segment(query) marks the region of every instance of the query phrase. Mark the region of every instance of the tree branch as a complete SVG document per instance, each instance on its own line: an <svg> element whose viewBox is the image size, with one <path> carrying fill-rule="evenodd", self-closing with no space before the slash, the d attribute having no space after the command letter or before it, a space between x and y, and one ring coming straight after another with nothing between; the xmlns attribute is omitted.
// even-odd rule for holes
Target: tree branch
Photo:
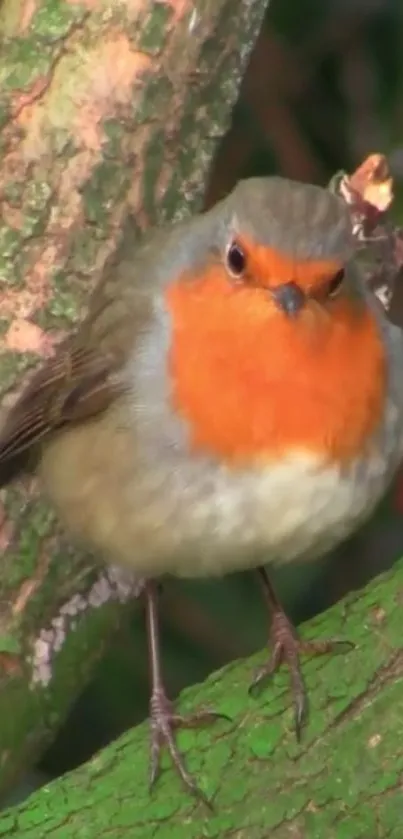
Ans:
<svg viewBox="0 0 403 839"><path fill-rule="evenodd" d="M168 760L151 799L147 788L148 730L146 723L132 730L94 757L88 764L33 794L23 805L0 816L1 839L36 839L40 835L52 839L117 839L134 836L138 839L186 839L203 836L224 839L298 839L353 837L400 839L402 803L401 778L403 723L403 650L401 624L403 569L402 561L392 570L302 628L303 637L338 637L353 641L357 648L345 656L321 657L304 662L304 672L311 702L310 717L300 746L295 741L287 675L283 670L257 700L248 697L247 689L255 667L262 663L263 653L247 661L235 663L212 675L203 685L185 691L179 704L183 711L207 704L232 717L232 723L220 722L203 731L180 731L178 740L187 757L188 765L202 783L207 794L214 796L215 813L210 814L203 804L196 803L182 787Z"/></svg>
<svg viewBox="0 0 403 839"><path fill-rule="evenodd" d="M0 12L2 66L0 70L0 197L2 220L0 231L0 384L8 403L13 382L45 355L74 322L109 253L115 248L130 209L133 236L150 224L190 212L200 205L212 157L228 125L242 76L269 0L111 0L97 4L89 0L4 0ZM40 755L88 679L111 634L126 612L119 604L138 594L139 584L103 572L97 577L87 559L68 550L46 505L37 499L31 481L0 494L0 547L2 551L0 577L0 792L4 793L27 766Z"/></svg>

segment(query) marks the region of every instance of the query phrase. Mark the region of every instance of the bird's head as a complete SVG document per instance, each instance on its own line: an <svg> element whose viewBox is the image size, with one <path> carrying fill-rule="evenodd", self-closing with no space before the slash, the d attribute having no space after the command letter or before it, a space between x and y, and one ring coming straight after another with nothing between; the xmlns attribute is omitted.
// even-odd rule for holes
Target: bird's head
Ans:
<svg viewBox="0 0 403 839"><path fill-rule="evenodd" d="M385 352L376 317L360 280L348 210L340 199L324 189L275 177L242 181L228 198L207 214L203 231L211 230L202 258L167 287L166 300L172 323L172 339L169 361L173 404L187 424L192 445L229 463L247 464L252 460L277 458L289 450L307 450L344 463L363 451L380 421L384 403L386 375Z"/></svg>

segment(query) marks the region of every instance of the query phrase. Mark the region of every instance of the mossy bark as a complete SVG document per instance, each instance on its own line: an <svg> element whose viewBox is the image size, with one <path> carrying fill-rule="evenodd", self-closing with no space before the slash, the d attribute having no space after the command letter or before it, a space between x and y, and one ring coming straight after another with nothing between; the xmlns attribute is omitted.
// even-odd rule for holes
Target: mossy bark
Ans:
<svg viewBox="0 0 403 839"><path fill-rule="evenodd" d="M13 385L74 322L110 251L115 247L129 210L134 217L133 231L197 208L202 198L211 161L218 144L226 130L242 76L269 0L137 0L100 0L3 0L0 9L0 195L1 205L0 248L0 388L7 402ZM33 759L39 756L88 678L125 609L113 599L128 600L130 589L102 605L98 590L106 585L104 576L97 587L89 561L66 549L52 514L38 498L30 482L3 493L0 499L0 666L0 792L4 792ZM73 595L82 594L78 606Z"/></svg>
<svg viewBox="0 0 403 839"><path fill-rule="evenodd" d="M392 570L301 629L307 638L336 637L353 641L357 647L348 654L307 660L303 666L310 697L310 717L300 746L295 741L287 675L283 670L257 699L248 697L247 689L255 667L262 662L263 654L229 666L209 678L204 684L186 691L179 705L185 711L206 703L231 717L232 722L219 722L211 729L179 732L179 741L191 770L195 773L207 794L213 797L215 812L209 813L204 804L195 802L183 788L167 757L161 777L151 798L147 788L148 734L146 723L134 729L100 753L83 767L38 791L20 807L0 815L0 838L36 839L40 835L52 839L85 839L135 837L139 839L197 839L204 837L227 839L387 839L401 839L403 806L403 662L402 619L403 561Z"/></svg>

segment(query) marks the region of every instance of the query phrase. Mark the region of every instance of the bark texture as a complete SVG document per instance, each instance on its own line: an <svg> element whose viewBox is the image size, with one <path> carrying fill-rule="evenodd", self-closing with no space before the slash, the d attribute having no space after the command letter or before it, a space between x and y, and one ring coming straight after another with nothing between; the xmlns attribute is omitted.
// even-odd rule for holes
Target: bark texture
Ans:
<svg viewBox="0 0 403 839"><path fill-rule="evenodd" d="M134 231L196 209L202 198L212 157L228 126L237 91L269 0L65 0L4 0L0 5L0 388L6 403L13 398L13 383L38 362L75 321L110 251L115 247L129 210L135 219ZM93 570L87 559L68 549L51 512L37 496L31 481L0 494L0 790L3 794L33 759L38 757L59 726L126 610L121 606L139 593L139 584Z"/></svg>
<svg viewBox="0 0 403 839"><path fill-rule="evenodd" d="M229 666L209 678L203 685L186 691L179 705L184 712L200 704L213 706L233 719L203 731L184 731L179 734L181 748L207 794L214 797L214 814L188 797L168 761L151 799L147 788L148 734L146 723L129 732L81 768L40 790L20 807L0 815L0 837L24 839L103 839L134 837L138 839L198 839L206 837L228 839L401 839L403 803L403 649L401 625L403 565L401 561L394 569L301 629L305 638L336 637L353 641L357 647L344 656L322 657L305 661L304 672L310 695L310 717L301 745L295 743L287 673L280 672L258 699L248 698L247 689L255 667L262 662L263 654Z"/></svg>

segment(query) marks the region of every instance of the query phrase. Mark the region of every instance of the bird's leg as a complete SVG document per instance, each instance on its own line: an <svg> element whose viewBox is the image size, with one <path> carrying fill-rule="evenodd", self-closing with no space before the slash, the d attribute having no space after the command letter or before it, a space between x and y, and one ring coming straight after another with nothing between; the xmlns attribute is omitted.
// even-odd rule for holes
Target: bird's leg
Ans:
<svg viewBox="0 0 403 839"><path fill-rule="evenodd" d="M266 571L264 567L259 567L258 571L262 585L265 598L271 614L270 634L271 654L268 660L258 671L250 688L251 693L262 685L263 681L272 676L284 661L289 669L295 712L295 729L297 738L299 741L302 727L307 718L308 706L307 695L300 665L300 654L320 655L334 652L343 653L355 647L351 642L338 640L303 641L299 638L295 629L285 613L279 601Z"/></svg>
<svg viewBox="0 0 403 839"><path fill-rule="evenodd" d="M229 719L224 715L208 709L201 709L189 717L185 717L175 713L173 705L167 696L162 676L159 635L158 614L158 592L156 584L152 582L147 582L145 588L147 630L149 650L151 682L150 717L151 733L150 770L150 787L153 786L159 774L161 749L164 744L167 748L177 771L186 787L197 797L201 799L211 808L211 804L199 788L185 767L184 760L178 749L174 732L179 727L195 727L208 724L220 718Z"/></svg>

